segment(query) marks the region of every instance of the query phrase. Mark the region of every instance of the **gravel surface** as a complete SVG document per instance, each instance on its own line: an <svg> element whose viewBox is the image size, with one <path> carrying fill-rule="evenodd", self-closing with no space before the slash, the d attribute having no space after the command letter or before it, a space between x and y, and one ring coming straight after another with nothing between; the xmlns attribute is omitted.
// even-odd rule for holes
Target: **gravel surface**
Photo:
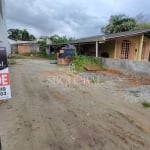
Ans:
<svg viewBox="0 0 150 150"><path fill-rule="evenodd" d="M0 104L0 134L2 142L2 148L5 150L149 150L150 146L150 110L143 108L142 104L134 103L135 104L130 103L120 96L121 92L128 93L128 91L125 92L121 89L127 87L123 79L115 77L99 75L99 83L96 82L94 78L90 84L88 80L84 80L80 75L68 73L69 67L52 64L47 60L25 59L16 60L16 64L10 66L12 96L12 100ZM59 82L52 83L47 81L51 81L52 77L59 77ZM89 76L93 79L93 76L97 78L97 75L93 74ZM130 94L134 96L136 92L130 92Z"/></svg>
<svg viewBox="0 0 150 150"><path fill-rule="evenodd" d="M124 98L123 99L128 101L131 102L150 102L150 85L146 85L130 86L129 85L127 82L128 79L127 78L123 78L116 76L107 76L101 73L97 73L83 72L84 73L80 73L80 77L81 76L90 80L93 82L98 84L99 82L99 86L103 87L104 89L109 91L111 93L115 95L119 95Z"/></svg>
<svg viewBox="0 0 150 150"><path fill-rule="evenodd" d="M132 87L124 88L120 90L120 92L125 99L130 101L131 102L146 102L144 101L150 102L150 85L140 85L142 86Z"/></svg>

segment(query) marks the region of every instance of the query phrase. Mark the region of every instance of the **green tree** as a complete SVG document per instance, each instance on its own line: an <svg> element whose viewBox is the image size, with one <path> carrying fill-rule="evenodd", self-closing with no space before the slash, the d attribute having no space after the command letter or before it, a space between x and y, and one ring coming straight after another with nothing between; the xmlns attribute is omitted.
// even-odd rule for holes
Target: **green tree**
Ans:
<svg viewBox="0 0 150 150"><path fill-rule="evenodd" d="M28 41L29 39L30 41L30 36L27 30L24 29L22 32L22 40Z"/></svg>
<svg viewBox="0 0 150 150"><path fill-rule="evenodd" d="M46 57L47 56L46 51L46 39L44 39L42 40L37 42L38 45L39 43L39 53L38 51L37 56L42 57Z"/></svg>
<svg viewBox="0 0 150 150"><path fill-rule="evenodd" d="M114 33L127 31L135 29L137 27L137 23L136 19L125 16L127 15L121 14L123 15L114 15L110 17L108 25L107 25L101 29L103 33L108 34Z"/></svg>
<svg viewBox="0 0 150 150"><path fill-rule="evenodd" d="M36 39L34 35L30 34L27 30L23 29L25 30L15 29L9 29L8 32L8 38L15 40L27 41L34 40Z"/></svg>
<svg viewBox="0 0 150 150"><path fill-rule="evenodd" d="M46 53L46 40L44 40L36 42L39 44L39 48L40 52Z"/></svg>
<svg viewBox="0 0 150 150"><path fill-rule="evenodd" d="M76 39L72 37L69 37L69 38L65 36L54 35L49 38L52 40L52 44L65 43L70 42Z"/></svg>

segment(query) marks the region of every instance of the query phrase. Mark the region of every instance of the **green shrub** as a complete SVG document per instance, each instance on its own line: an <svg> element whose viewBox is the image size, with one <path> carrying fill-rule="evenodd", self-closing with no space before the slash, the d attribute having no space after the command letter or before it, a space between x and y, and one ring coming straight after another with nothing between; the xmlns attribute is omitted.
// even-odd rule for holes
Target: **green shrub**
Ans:
<svg viewBox="0 0 150 150"><path fill-rule="evenodd" d="M93 57L84 56L76 55L75 55L73 59L73 62L72 62L75 66L75 70L81 72L79 71L84 71L85 69L84 70L85 65L90 65L102 67L101 61L100 60Z"/></svg>
<svg viewBox="0 0 150 150"><path fill-rule="evenodd" d="M40 57L47 57L47 54L43 51L39 51L38 53L37 51L37 56Z"/></svg>
<svg viewBox="0 0 150 150"><path fill-rule="evenodd" d="M142 104L145 108L149 108L150 106L150 102L143 102Z"/></svg>
<svg viewBox="0 0 150 150"><path fill-rule="evenodd" d="M31 56L32 53L30 52L26 52L21 55L25 56Z"/></svg>
<svg viewBox="0 0 150 150"><path fill-rule="evenodd" d="M56 54L50 54L50 60L56 60L57 58Z"/></svg>

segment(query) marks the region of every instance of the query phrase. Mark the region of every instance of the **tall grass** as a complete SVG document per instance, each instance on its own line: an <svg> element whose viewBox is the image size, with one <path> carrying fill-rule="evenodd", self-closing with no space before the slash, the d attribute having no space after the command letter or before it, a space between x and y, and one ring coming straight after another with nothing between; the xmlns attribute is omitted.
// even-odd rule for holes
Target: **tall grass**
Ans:
<svg viewBox="0 0 150 150"><path fill-rule="evenodd" d="M86 65L89 65L102 67L102 63L101 63L100 59L95 59L97 58L87 56L75 55L73 59L73 62L71 62L75 65L75 69L77 72L81 72L85 70L86 69L84 69Z"/></svg>
<svg viewBox="0 0 150 150"><path fill-rule="evenodd" d="M150 102L144 102L142 103L143 107L148 108L150 108Z"/></svg>

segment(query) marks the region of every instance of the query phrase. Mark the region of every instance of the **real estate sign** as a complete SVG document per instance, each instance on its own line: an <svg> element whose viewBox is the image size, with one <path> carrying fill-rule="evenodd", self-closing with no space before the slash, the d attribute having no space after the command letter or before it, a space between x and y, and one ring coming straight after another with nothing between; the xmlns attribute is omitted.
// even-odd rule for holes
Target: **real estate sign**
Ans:
<svg viewBox="0 0 150 150"><path fill-rule="evenodd" d="M9 71L8 66L7 57L6 48L4 47L0 47L0 100L3 100L11 98L11 94L10 83Z"/></svg>

